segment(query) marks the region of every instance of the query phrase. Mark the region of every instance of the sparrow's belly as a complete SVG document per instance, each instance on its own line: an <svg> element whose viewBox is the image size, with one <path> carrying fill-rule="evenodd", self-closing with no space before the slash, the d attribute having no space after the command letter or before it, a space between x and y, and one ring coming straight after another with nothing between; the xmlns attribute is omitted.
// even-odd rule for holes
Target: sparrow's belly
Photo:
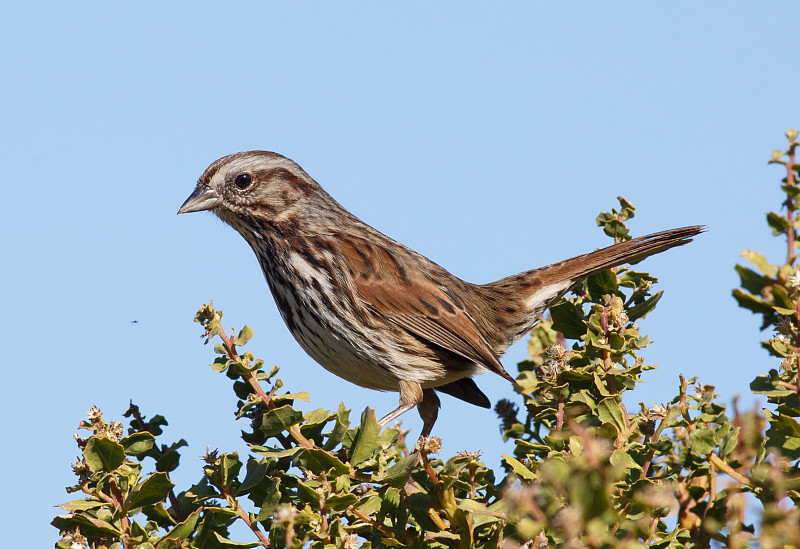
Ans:
<svg viewBox="0 0 800 549"><path fill-rule="evenodd" d="M348 307L352 306L335 293L315 291L313 283L304 291L295 285L289 286L283 281L273 279L265 270L266 277L284 322L303 349L317 362L333 374L359 386L382 391L399 391L399 380L418 382L423 388L440 386L484 370L480 365L469 363L453 363L442 354L430 350L419 339L412 337L403 329L394 325L371 325L358 321ZM330 291L329 281L320 273L313 273L308 276L319 277L317 286Z"/></svg>

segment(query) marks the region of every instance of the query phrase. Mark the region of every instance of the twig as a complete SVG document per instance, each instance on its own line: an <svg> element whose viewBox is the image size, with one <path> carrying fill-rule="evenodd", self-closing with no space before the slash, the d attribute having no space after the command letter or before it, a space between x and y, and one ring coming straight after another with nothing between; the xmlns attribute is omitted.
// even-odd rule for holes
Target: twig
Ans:
<svg viewBox="0 0 800 549"><path fill-rule="evenodd" d="M558 399L556 421L556 431L558 432L562 431L564 421L564 417L565 405L562 397L559 397Z"/></svg>
<svg viewBox="0 0 800 549"><path fill-rule="evenodd" d="M648 538L645 540L644 544L645 548L650 546L656 533L659 521L659 517L654 517L652 521Z"/></svg>
<svg viewBox="0 0 800 549"><path fill-rule="evenodd" d="M795 239L794 218L795 208L794 201L791 195L787 193L787 199L785 203L787 210L786 217L789 227L787 231L787 257L786 264L791 266L795 258ZM788 153L789 159L786 165L787 169L786 186L794 186L795 145L791 143Z"/></svg>
<svg viewBox="0 0 800 549"><path fill-rule="evenodd" d="M800 365L796 356L793 361L796 373L796 386L792 387L791 385L787 383L788 387L793 390L800 396ZM800 304L800 299L797 299L795 306L795 316L798 321L798 324L800 325ZM795 344L800 338L800 326L799 326L796 332L795 337Z"/></svg>
<svg viewBox="0 0 800 549"><path fill-rule="evenodd" d="M398 441L398 445L402 444L403 448L403 449L402 453L404 457L410 456L409 452L407 444L406 445L405 435L404 431L401 429L399 429Z"/></svg>
<svg viewBox="0 0 800 549"><path fill-rule="evenodd" d="M547 516L535 500L533 496L530 492L526 490L524 499L529 509L527 509L537 522L547 522Z"/></svg>
<svg viewBox="0 0 800 549"><path fill-rule="evenodd" d="M441 531L448 531L448 526L436 512L432 507L427 509L427 513L429 517L437 526Z"/></svg>
<svg viewBox="0 0 800 549"><path fill-rule="evenodd" d="M695 426L691 419L688 412L689 406L686 397L686 393L688 386L688 384L683 375L684 374L679 374L680 384L680 407L682 416L687 422L687 432L691 432L695 430Z"/></svg>
<svg viewBox="0 0 800 549"><path fill-rule="evenodd" d="M619 394L615 378L611 372L614 366L610 349L603 349L603 365L605 373L605 380L610 392L615 394ZM608 322L608 315L610 311L610 307L606 305L601 317L601 325L606 344L610 346L611 331ZM619 403L620 410L622 414L626 432L626 438L630 433L630 421L628 412L621 399ZM621 449L624 443L619 437L615 442L615 449Z"/></svg>
<svg viewBox="0 0 800 549"><path fill-rule="evenodd" d="M431 479L432 486L435 491L438 491L440 483L437 475L430 464L426 451L421 451L420 453L423 463L425 469Z"/></svg>
<svg viewBox="0 0 800 549"><path fill-rule="evenodd" d="M644 479L646 478L655 453L655 448L651 447L648 452L642 465L642 471L640 475L640 479ZM647 437L644 442L646 444L650 441L657 441L665 426L666 416L669 412L670 407L667 405L665 416L659 423L653 434Z"/></svg>
<svg viewBox="0 0 800 549"><path fill-rule="evenodd" d="M390 538L395 539L394 533L388 527L365 514L352 505L348 506L348 510L354 514L360 519L365 522L385 536Z"/></svg>
<svg viewBox="0 0 800 549"><path fill-rule="evenodd" d="M736 471L716 454L710 452L709 457L710 462L729 476L740 483L749 486L751 483L749 479Z"/></svg>
<svg viewBox="0 0 800 549"><path fill-rule="evenodd" d="M251 386L257 395L268 408L273 409L276 408L270 396L266 394L258 381L256 371L254 370L249 372L246 376L243 376ZM229 338L221 328L218 334L223 341L227 353L234 362L243 366L241 359L236 350L233 333ZM301 446L310 449L315 447L301 432L297 424L286 428L292 436Z"/></svg>
<svg viewBox="0 0 800 549"><path fill-rule="evenodd" d="M477 469L472 463L468 468L469 473L470 477L469 479L470 489L470 498L472 499L476 498L477 491L475 485L475 480Z"/></svg>
<svg viewBox="0 0 800 549"><path fill-rule="evenodd" d="M102 492L95 491L88 487L89 481L87 480L80 484L81 490L88 495L101 499L107 503L114 505L113 498Z"/></svg>
<svg viewBox="0 0 800 549"><path fill-rule="evenodd" d="M133 545L131 543L129 538L130 522L128 516L123 511L123 496L115 478L112 478L109 483L109 486L111 490L111 496L113 499L113 505L120 515L121 534L120 538L125 549L132 549Z"/></svg>
<svg viewBox="0 0 800 549"><path fill-rule="evenodd" d="M717 476L716 467L712 464L709 468L709 486L708 490L709 496L708 502L703 511L702 520L705 520L708 514L708 510L712 508L717 496L716 483Z"/></svg>
<svg viewBox="0 0 800 549"><path fill-rule="evenodd" d="M589 434L588 430L574 420L569 420L569 427L574 433L581 437L583 444L583 455L584 455L592 468L599 468L599 460L594 450L592 443L592 435Z"/></svg>
<svg viewBox="0 0 800 549"><path fill-rule="evenodd" d="M778 380L778 384L790 390L800 392L800 381L798 382L798 386L796 386L788 382L782 380ZM800 376L797 378L800 379Z"/></svg>
<svg viewBox="0 0 800 549"><path fill-rule="evenodd" d="M233 509L257 537L260 545L266 548L270 548L271 544L270 540L265 535L258 527L258 523L254 523L250 518L249 513L244 510L239 504L237 500L228 494L226 494L226 497L233 501Z"/></svg>

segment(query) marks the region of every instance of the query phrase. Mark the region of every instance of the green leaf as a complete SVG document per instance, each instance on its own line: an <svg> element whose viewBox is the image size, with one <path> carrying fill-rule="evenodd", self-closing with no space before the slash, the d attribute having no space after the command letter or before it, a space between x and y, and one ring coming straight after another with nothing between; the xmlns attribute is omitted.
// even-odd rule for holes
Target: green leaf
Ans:
<svg viewBox="0 0 800 549"><path fill-rule="evenodd" d="M219 543L219 547L225 548L226 547L249 548L255 547L259 545L259 542L239 542L231 540L225 537L218 532L214 531L213 535L217 543Z"/></svg>
<svg viewBox="0 0 800 549"><path fill-rule="evenodd" d="M485 504L479 501L464 498L466 499L457 499L457 504L458 508L469 512L474 513L474 526L477 527L482 525L506 520L502 515L503 508L499 507L497 511L487 508Z"/></svg>
<svg viewBox="0 0 800 549"><path fill-rule="evenodd" d="M782 216L774 212L769 212L766 217L767 217L767 222L775 236L786 233L791 227L791 226L788 220Z"/></svg>
<svg viewBox="0 0 800 549"><path fill-rule="evenodd" d="M75 515L71 515L58 516L54 518L51 524L61 531L67 531L74 530L76 526L80 528L81 533L86 536L93 537L103 537L118 538L122 535L121 531L111 524L105 521L86 514Z"/></svg>
<svg viewBox="0 0 800 549"><path fill-rule="evenodd" d="M221 497L217 490L208 482L208 478L204 476L198 483L190 487L187 491L182 494L181 499L184 500L192 505L199 505L211 499L215 499Z"/></svg>
<svg viewBox="0 0 800 549"><path fill-rule="evenodd" d="M348 508L349 506L357 503L360 499L355 494L349 493L348 494L338 495L333 495L328 497L325 502L326 507L335 511L341 511Z"/></svg>
<svg viewBox="0 0 800 549"><path fill-rule="evenodd" d="M518 455L530 455L532 454L540 458L547 456L551 449L550 447L544 444L534 443L517 439L514 442L516 446L515 453Z"/></svg>
<svg viewBox="0 0 800 549"><path fill-rule="evenodd" d="M296 488L296 494L300 500L300 501L311 504L314 509L319 509L320 503L320 498L324 489L317 483L306 482L302 480L295 478Z"/></svg>
<svg viewBox="0 0 800 549"><path fill-rule="evenodd" d="M344 403L340 403L334 418L336 422L334 427L323 446L324 449L329 451L335 448L341 441L348 429L350 422L349 417L350 411L345 407Z"/></svg>
<svg viewBox="0 0 800 549"><path fill-rule="evenodd" d="M246 468L246 473L245 477L237 491L237 495L245 494L264 480L270 462L266 459L255 459L251 457L248 461Z"/></svg>
<svg viewBox="0 0 800 549"><path fill-rule="evenodd" d="M616 274L610 270L604 270L593 275L587 278L586 284L587 290L592 301L601 302L604 295L615 295L618 289Z"/></svg>
<svg viewBox="0 0 800 549"><path fill-rule="evenodd" d="M139 456L149 451L153 447L155 440L154 436L148 432L139 432L131 435L120 440L126 454L133 456Z"/></svg>
<svg viewBox="0 0 800 549"><path fill-rule="evenodd" d="M401 493L399 489L395 487L388 487L382 495L380 513L385 516L397 516L400 508L401 500Z"/></svg>
<svg viewBox="0 0 800 549"><path fill-rule="evenodd" d="M781 307L788 309L794 309L795 305L788 295L786 289L781 286L773 285L770 290L770 292L773 297L773 305Z"/></svg>
<svg viewBox="0 0 800 549"><path fill-rule="evenodd" d="M758 394L763 394L769 397L786 397L795 393L793 390L779 384L772 382L769 376L762 374L754 379L750 384L751 391Z"/></svg>
<svg viewBox="0 0 800 549"><path fill-rule="evenodd" d="M770 426L767 430L765 444L767 448L778 448L783 456L791 460L800 459L800 424L794 419L783 414L766 414L769 420Z"/></svg>
<svg viewBox="0 0 800 549"><path fill-rule="evenodd" d="M134 537L143 538L147 536L147 534L143 527L135 520L130 520L129 537ZM136 549L156 549L150 542L145 542L137 545Z"/></svg>
<svg viewBox="0 0 800 549"><path fill-rule="evenodd" d="M374 410L368 407L362 412L361 420L361 424L357 431L353 444L351 448L350 459L351 464L356 466L372 457L374 453L380 446L380 442L379 438L380 430Z"/></svg>
<svg viewBox="0 0 800 549"><path fill-rule="evenodd" d="M409 476L411 470L416 466L420 459L419 454L415 452L399 459L388 469L381 474L374 475L373 480L377 482L385 482L392 486L404 485Z"/></svg>
<svg viewBox="0 0 800 549"><path fill-rule="evenodd" d="M773 350L777 356L784 357L788 357L793 352L788 344L788 340L774 338L770 340L762 343L762 347L766 343L769 349Z"/></svg>
<svg viewBox="0 0 800 549"><path fill-rule="evenodd" d="M502 457L516 475L526 480L534 480L536 477L536 475L526 467L523 463L516 459L506 454L502 454L501 458Z"/></svg>
<svg viewBox="0 0 800 549"><path fill-rule="evenodd" d="M595 387L600 395L604 398L608 397L613 396L609 390L607 384L606 378L596 371L591 374L594 382ZM578 394L573 396L573 400L581 400L586 401L585 395ZM592 399L595 397L591 397Z"/></svg>
<svg viewBox="0 0 800 549"><path fill-rule="evenodd" d="M163 539L169 539L184 540L193 534L197 525L202 509L198 509L193 512L183 521L179 523L166 534Z"/></svg>
<svg viewBox="0 0 800 549"><path fill-rule="evenodd" d="M400 430L394 427L385 427L381 432L379 438L381 445L384 449L393 446L399 440Z"/></svg>
<svg viewBox="0 0 800 549"><path fill-rule="evenodd" d="M293 456L301 451L303 447L297 446L286 449L280 448L271 448L255 445L251 445L251 450L270 459L279 459Z"/></svg>
<svg viewBox="0 0 800 549"><path fill-rule="evenodd" d="M159 472L151 475L146 479L135 486L128 495L123 505L123 511L126 513L132 509L137 509L148 505L152 505L166 500L167 496L174 486L170 481L166 473Z"/></svg>
<svg viewBox="0 0 800 549"><path fill-rule="evenodd" d="M365 498L361 501L357 507L364 514L369 516L379 511L381 507L382 503L382 498L378 495L373 495Z"/></svg>
<svg viewBox="0 0 800 549"><path fill-rule="evenodd" d="M714 434L712 430L708 429L699 429L690 433L689 438L689 447L692 452L699 455L705 455L709 454L714 450L715 446Z"/></svg>
<svg viewBox="0 0 800 549"><path fill-rule="evenodd" d="M772 306L761 299L746 293L739 289L734 289L731 293L738 303L740 307L747 309L755 313L769 313L773 311Z"/></svg>
<svg viewBox="0 0 800 549"><path fill-rule="evenodd" d="M624 433L626 428L620 404L615 397L609 397L602 400L598 405L597 411L598 417L603 423L608 423L614 426L619 434Z"/></svg>
<svg viewBox="0 0 800 549"><path fill-rule="evenodd" d="M341 461L335 456L324 450L315 448L305 449L298 455L299 465L315 474L319 474L333 469L335 475L345 475L350 473L350 467Z"/></svg>
<svg viewBox="0 0 800 549"><path fill-rule="evenodd" d="M633 204L622 196L618 196L617 199L619 201L621 208L620 214L623 219L626 220L634 217L635 208Z"/></svg>
<svg viewBox="0 0 800 549"><path fill-rule="evenodd" d="M238 483L238 474L241 468L242 463L237 452L223 454L220 470L222 476L221 480L224 485L233 485Z"/></svg>
<svg viewBox="0 0 800 549"><path fill-rule="evenodd" d="M736 265L735 269L739 277L742 288L755 295L760 295L763 288L774 283L774 281L759 274L741 265Z"/></svg>
<svg viewBox="0 0 800 549"><path fill-rule="evenodd" d="M453 457L449 458L442 469L442 474L452 477L457 478L460 471L470 463L472 462L472 458L464 454L460 454Z"/></svg>
<svg viewBox="0 0 800 549"><path fill-rule="evenodd" d="M616 467L622 467L626 469L632 469L641 470L641 466L632 458L630 454L622 450L615 450L612 454L610 458L610 463Z"/></svg>
<svg viewBox="0 0 800 549"><path fill-rule="evenodd" d="M657 278L647 273L628 270L621 272L622 268L617 272L618 278L618 284L621 286L634 289L642 289L649 282L651 287L654 284L658 282Z"/></svg>
<svg viewBox="0 0 800 549"><path fill-rule="evenodd" d="M161 472L170 472L174 470L179 466L180 460L180 454L174 450L170 450L156 460L156 471Z"/></svg>
<svg viewBox="0 0 800 549"><path fill-rule="evenodd" d="M784 184L780 187L788 196L794 199L800 196L800 189L797 185Z"/></svg>
<svg viewBox="0 0 800 549"><path fill-rule="evenodd" d="M438 539L461 540L462 536L454 532L444 531L435 531L433 532L429 532L425 535L433 540Z"/></svg>
<svg viewBox="0 0 800 549"><path fill-rule="evenodd" d="M299 400L305 402L310 402L310 396L308 392L302 392L291 394L289 393L281 395L275 395L272 397L272 401L277 403L278 402L288 400Z"/></svg>
<svg viewBox="0 0 800 549"><path fill-rule="evenodd" d="M264 483L265 493L264 497L260 505L260 509L256 517L257 522L265 520L271 516L275 508L280 502L282 495L280 489L280 478L267 478Z"/></svg>
<svg viewBox="0 0 800 549"><path fill-rule="evenodd" d="M719 446L718 453L720 458L724 458L732 452L734 451L737 446L740 432L740 427L737 426L731 429Z"/></svg>
<svg viewBox="0 0 800 549"><path fill-rule="evenodd" d="M106 505L105 501L90 499L84 500L74 500L57 506L71 512L88 510L102 507Z"/></svg>
<svg viewBox="0 0 800 549"><path fill-rule="evenodd" d="M228 368L232 361L224 357L219 357L214 360L214 362L209 366L214 370L218 372L224 372Z"/></svg>
<svg viewBox="0 0 800 549"><path fill-rule="evenodd" d="M253 330L249 326L245 325L241 330L235 339L234 344L238 346L246 344L250 340L253 335Z"/></svg>
<svg viewBox="0 0 800 549"><path fill-rule="evenodd" d="M663 290L657 292L637 305L628 310L628 316L630 321L632 322L638 319L643 318L653 310L663 295Z"/></svg>
<svg viewBox="0 0 800 549"><path fill-rule="evenodd" d="M622 222L615 219L610 220L602 223L598 221L598 225L603 226L603 231L608 236L623 241L628 239L629 231Z"/></svg>
<svg viewBox="0 0 800 549"><path fill-rule="evenodd" d="M585 334L587 329L584 321L584 317L582 311L570 301L562 299L555 305L550 308L550 313L554 330L561 333L568 339L579 339Z"/></svg>
<svg viewBox="0 0 800 549"><path fill-rule="evenodd" d="M268 411L263 414L262 424L260 430L267 436L273 436L282 432L290 426L300 423L303 419L303 415L300 411L294 410L289 404L281 407Z"/></svg>
<svg viewBox="0 0 800 549"><path fill-rule="evenodd" d="M103 471L112 471L119 467L124 462L125 456L125 450L122 445L108 438L93 436L88 440L84 449L84 458L91 472Z"/></svg>
<svg viewBox="0 0 800 549"><path fill-rule="evenodd" d="M162 502L157 504L145 507L143 511L149 521L154 522L163 528L172 528L178 523L169 513Z"/></svg>

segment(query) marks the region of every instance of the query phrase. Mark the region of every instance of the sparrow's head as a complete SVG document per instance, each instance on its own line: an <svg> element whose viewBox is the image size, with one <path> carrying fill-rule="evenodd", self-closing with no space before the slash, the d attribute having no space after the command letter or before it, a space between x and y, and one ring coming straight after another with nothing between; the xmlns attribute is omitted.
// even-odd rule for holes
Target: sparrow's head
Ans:
<svg viewBox="0 0 800 549"><path fill-rule="evenodd" d="M248 151L226 156L212 163L199 179L195 190L183 204L177 213L184 213L209 210L239 230L242 221L253 219L272 223L293 218L308 205L308 201L318 201L324 193L315 181L290 159L275 153L263 151Z"/></svg>

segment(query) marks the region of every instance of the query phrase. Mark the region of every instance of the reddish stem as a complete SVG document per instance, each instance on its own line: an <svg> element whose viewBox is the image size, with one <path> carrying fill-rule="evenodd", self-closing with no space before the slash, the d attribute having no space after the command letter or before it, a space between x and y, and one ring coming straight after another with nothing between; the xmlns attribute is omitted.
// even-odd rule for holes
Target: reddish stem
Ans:
<svg viewBox="0 0 800 549"><path fill-rule="evenodd" d="M564 418L565 404L560 396L557 404L556 427L556 431L559 432L563 429Z"/></svg>
<svg viewBox="0 0 800 549"><path fill-rule="evenodd" d="M421 456L423 461L424 467L431 479L432 485L434 490L438 490L439 486L439 482L438 477L430 464L426 453L421 451Z"/></svg>
<svg viewBox="0 0 800 549"><path fill-rule="evenodd" d="M789 228L787 231L787 257L786 264L791 265L795 258L795 240L794 217L795 207L793 198L789 194L785 203L787 209L786 218L789 224ZM793 143L789 149L788 153L789 159L787 163L787 171L786 184L793 187L795 183L794 179L795 147Z"/></svg>
<svg viewBox="0 0 800 549"><path fill-rule="evenodd" d="M123 497L120 489L116 481L113 477L109 484L111 491L111 495L115 509L119 512L120 516L121 532L121 540L125 549L131 549L133 546L129 539L130 522L128 516L123 513Z"/></svg>
<svg viewBox="0 0 800 549"><path fill-rule="evenodd" d="M373 528L379 531L386 537L394 539L395 537L393 532L387 527L383 524L377 521L365 514L361 511L355 507L351 505L348 510L356 515L360 519L368 524Z"/></svg>
<svg viewBox="0 0 800 549"><path fill-rule="evenodd" d="M651 447L647 453L641 469L640 479L646 479L655 454L655 448ZM644 440L645 445L651 441L657 440L664 425L665 419L662 419L652 436L646 436Z"/></svg>
<svg viewBox="0 0 800 549"><path fill-rule="evenodd" d="M245 523L257 537L260 545L266 548L270 548L271 544L270 540L265 535L258 527L258 523L252 521L248 512L243 509L236 498L231 494L227 485L223 486L222 495L231 503L231 507Z"/></svg>
<svg viewBox="0 0 800 549"><path fill-rule="evenodd" d="M254 370L244 377L254 390L256 394L269 409L274 409L275 405L272 402L271 396L266 394L258 381L256 371ZM233 332L229 338L225 333L221 328L218 334L223 341L227 353L234 362L241 363L241 359L236 350ZM300 431L299 427L295 424L287 428L292 437L302 446L306 448L314 448L314 446Z"/></svg>

